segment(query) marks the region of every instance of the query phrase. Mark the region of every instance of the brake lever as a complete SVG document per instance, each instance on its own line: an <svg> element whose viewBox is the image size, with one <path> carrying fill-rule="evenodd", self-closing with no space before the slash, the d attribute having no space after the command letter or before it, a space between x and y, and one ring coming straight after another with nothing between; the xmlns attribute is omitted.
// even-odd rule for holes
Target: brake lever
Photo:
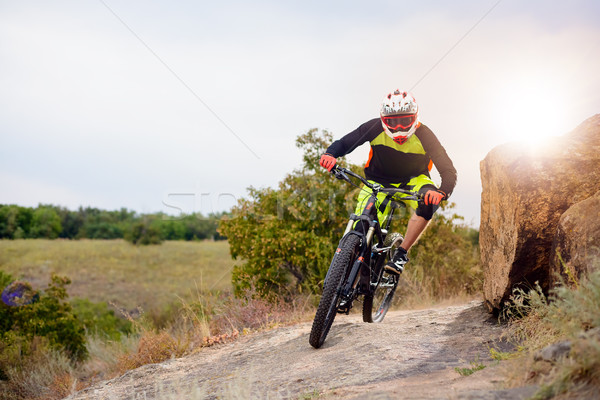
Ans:
<svg viewBox="0 0 600 400"><path fill-rule="evenodd" d="M330 171L337 179L342 180L349 181L349 179L347 175L340 169L336 166L334 166L334 168Z"/></svg>
<svg viewBox="0 0 600 400"><path fill-rule="evenodd" d="M335 177L338 179L342 180L349 181L349 177L342 171L338 170L335 173Z"/></svg>

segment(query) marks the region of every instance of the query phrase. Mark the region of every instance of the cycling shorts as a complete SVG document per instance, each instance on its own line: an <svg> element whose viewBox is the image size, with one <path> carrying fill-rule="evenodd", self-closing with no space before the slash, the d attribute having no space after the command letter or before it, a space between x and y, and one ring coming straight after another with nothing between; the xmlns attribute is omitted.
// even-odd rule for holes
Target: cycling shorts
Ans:
<svg viewBox="0 0 600 400"><path fill-rule="evenodd" d="M418 192L423 194L430 190L436 190L437 188L434 182L426 175L420 175L411 179L408 183L391 184L390 186ZM401 200L409 195L398 193L393 196L393 201L403 202L409 208L416 209L416 214L429 221L439 206L435 205L426 205L422 202L418 202L413 200ZM391 211L391 201L385 201L387 194L383 193L378 193L377 200L378 219L381 226L383 226ZM357 205L355 211L355 215L361 215L368 199L371 195L372 191L367 186L363 186L358 195L357 200ZM375 184L378 182L369 180L370 183Z"/></svg>

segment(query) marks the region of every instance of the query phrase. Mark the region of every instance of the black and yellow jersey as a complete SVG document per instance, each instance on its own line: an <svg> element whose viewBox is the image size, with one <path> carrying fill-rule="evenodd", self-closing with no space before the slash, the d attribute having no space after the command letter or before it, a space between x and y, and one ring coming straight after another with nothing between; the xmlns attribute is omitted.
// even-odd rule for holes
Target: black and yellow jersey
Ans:
<svg viewBox="0 0 600 400"><path fill-rule="evenodd" d="M414 177L421 175L430 176L429 172L434 164L442 179L440 190L450 196L456 184L457 178L457 173L450 158L433 132L425 125L421 124L407 142L401 145L393 141L384 131L380 119L376 118L361 125L355 130L349 133L329 146L327 153L337 158L350 153L357 147L368 141L371 146L369 157L364 169L366 178L385 185L409 182Z"/></svg>

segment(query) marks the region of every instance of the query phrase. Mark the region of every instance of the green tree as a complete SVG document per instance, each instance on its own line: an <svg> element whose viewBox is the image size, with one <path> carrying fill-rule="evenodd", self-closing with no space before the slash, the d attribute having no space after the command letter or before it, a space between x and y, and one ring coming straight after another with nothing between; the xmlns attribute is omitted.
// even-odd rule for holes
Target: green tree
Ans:
<svg viewBox="0 0 600 400"><path fill-rule="evenodd" d="M137 245L144 245L159 244L162 242L160 230L153 224L151 218L146 218L134 223L129 230L125 233L125 239L131 243Z"/></svg>
<svg viewBox="0 0 600 400"><path fill-rule="evenodd" d="M79 230L78 238L101 239L108 239L123 238L126 231L131 229L132 225L139 220L135 213L124 208L117 211L109 211L88 207L84 209L80 208L78 212L83 223Z"/></svg>
<svg viewBox="0 0 600 400"><path fill-rule="evenodd" d="M62 230L59 236L60 238L73 239L77 238L82 227L84 222L83 216L79 212L75 211L71 211L63 207L57 207L56 209L61 219Z"/></svg>
<svg viewBox="0 0 600 400"><path fill-rule="evenodd" d="M27 208L14 205L2 205L0 208L0 238L17 239L28 237L33 217L33 211L31 208Z"/></svg>
<svg viewBox="0 0 600 400"><path fill-rule="evenodd" d="M161 239L166 240L184 240L186 235L186 228L183 222L178 218L169 217L163 214L159 214L157 218L153 221L153 225L160 231L160 235Z"/></svg>
<svg viewBox="0 0 600 400"><path fill-rule="evenodd" d="M348 184L335 180L324 170L318 166L318 160L332 140L330 132L313 129L297 138L296 145L304 151L302 168L286 176L277 189L263 189L249 188L249 198L239 200L237 205L233 207L231 216L222 218L218 231L229 239L230 251L234 259L243 259L244 263L235 267L232 276L234 287L237 293L253 286L264 294L274 293L283 294L306 290L317 292L327 270L331 255L345 227L349 213L354 207L356 191ZM351 166L357 172L361 169L356 166ZM345 164L343 158L340 163Z"/></svg>
<svg viewBox="0 0 600 400"><path fill-rule="evenodd" d="M60 216L58 214L56 210L49 206L39 206L33 213L30 236L34 238L45 238L54 239L58 237L62 229Z"/></svg>

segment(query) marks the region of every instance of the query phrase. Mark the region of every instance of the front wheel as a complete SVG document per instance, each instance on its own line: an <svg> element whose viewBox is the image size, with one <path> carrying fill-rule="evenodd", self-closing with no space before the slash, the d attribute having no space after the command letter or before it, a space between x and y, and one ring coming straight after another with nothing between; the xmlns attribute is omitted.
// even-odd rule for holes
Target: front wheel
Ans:
<svg viewBox="0 0 600 400"><path fill-rule="evenodd" d="M309 342L314 348L318 348L322 346L335 318L340 300L340 291L348 270L357 258L360 244L360 240L357 235L349 234L342 242L336 251L329 270L325 279L323 293L321 297L313 323L310 335Z"/></svg>
<svg viewBox="0 0 600 400"><path fill-rule="evenodd" d="M391 305L397 285L399 281L399 276L383 270L378 273L376 277L377 285L373 292L364 296L363 305L363 322L376 323L382 322ZM403 239L401 235L397 233L392 233L385 238L384 247L391 247L379 268L383 269L385 263L390 260L401 243Z"/></svg>

